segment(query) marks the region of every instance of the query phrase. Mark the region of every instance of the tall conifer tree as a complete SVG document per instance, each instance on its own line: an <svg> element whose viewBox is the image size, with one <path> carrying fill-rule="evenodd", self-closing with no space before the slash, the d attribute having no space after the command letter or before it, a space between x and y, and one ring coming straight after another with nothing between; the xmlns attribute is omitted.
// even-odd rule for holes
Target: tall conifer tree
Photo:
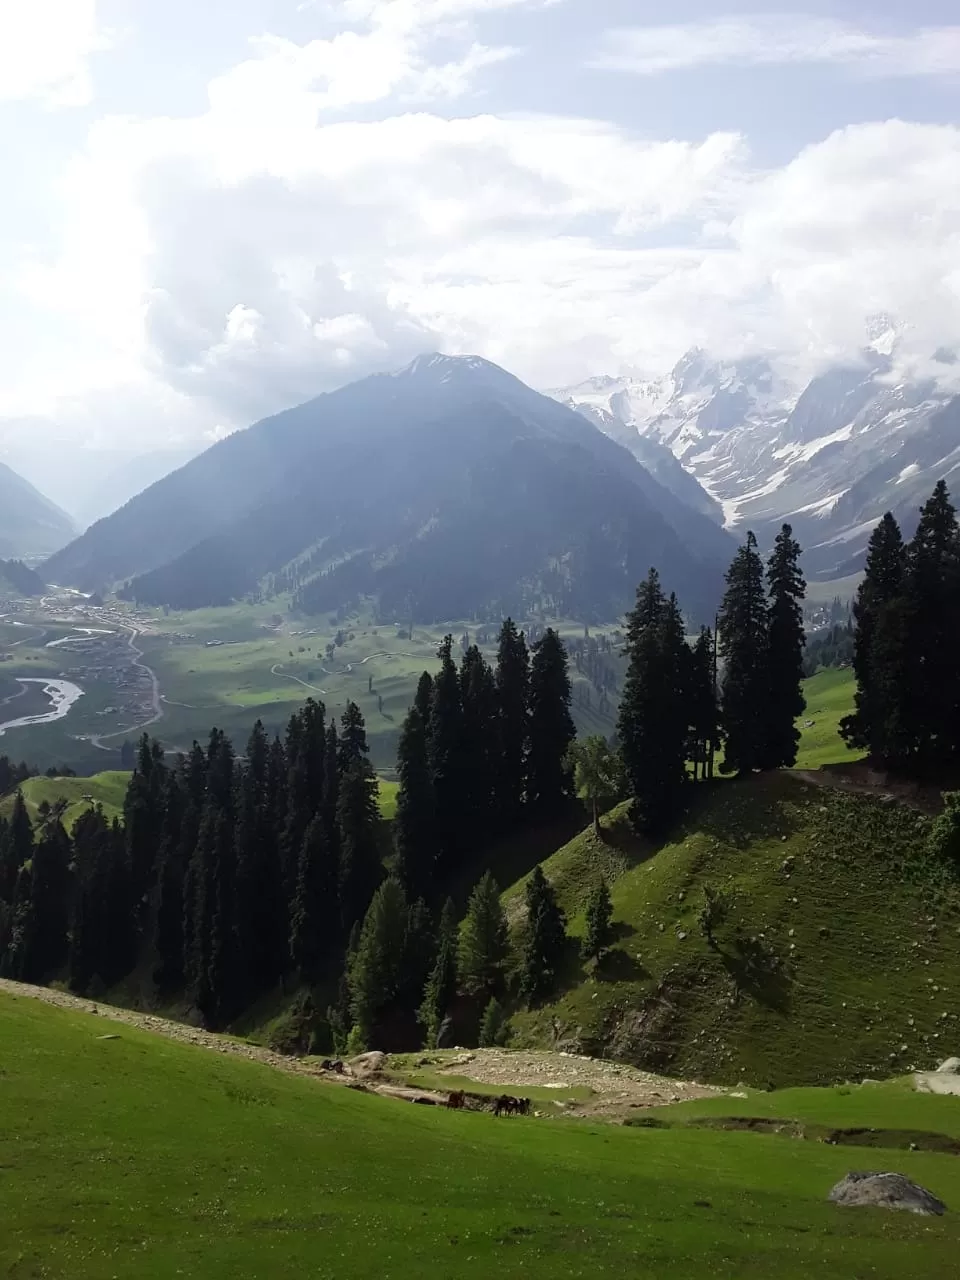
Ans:
<svg viewBox="0 0 960 1280"><path fill-rule="evenodd" d="M618 732L626 777L634 802L634 818L641 830L654 834L664 830L677 815L686 776L685 760L689 718L684 680L689 661L681 617L675 597L665 600L658 575L653 569L638 589L637 601L626 622L628 669L619 713Z"/></svg>
<svg viewBox="0 0 960 1280"><path fill-rule="evenodd" d="M792 535L791 525L785 524L777 536L767 569L769 596L767 662L768 682L766 708L766 735L761 767L768 769L791 767L796 763L800 734L795 722L807 706L802 692L804 635L802 601L805 595L805 583L799 566L800 546Z"/></svg>
<svg viewBox="0 0 960 1280"><path fill-rule="evenodd" d="M527 931L521 967L520 995L531 1004L537 1004L554 990L562 965L566 943L565 916L557 902L555 891L546 879L541 868L537 864L526 886L525 899L527 914Z"/></svg>
<svg viewBox="0 0 960 1280"><path fill-rule="evenodd" d="M960 665L956 658L960 624L960 535L955 508L950 500L945 482L941 480L921 510L918 527L906 551L905 601L908 636L909 705L907 709L913 726L914 752L918 769L927 774L940 770L960 755Z"/></svg>
<svg viewBox="0 0 960 1280"><path fill-rule="evenodd" d="M720 652L724 660L721 715L725 746L724 768L726 772L748 773L763 766L767 739L767 703L769 695L768 641L768 612L764 580L764 570L753 532L748 532L745 544L737 552L726 576L727 585L718 624Z"/></svg>
<svg viewBox="0 0 960 1280"><path fill-rule="evenodd" d="M440 670L434 681L428 735L428 748L435 803L437 850L438 856L447 867L453 865L462 843L462 826L465 801L463 705L459 676L452 654L452 637L447 635L439 647Z"/></svg>
<svg viewBox="0 0 960 1280"><path fill-rule="evenodd" d="M545 814L556 811L571 791L571 778L564 764L567 753L577 734L570 711L571 690L566 649L555 630L547 628L542 637L533 647L530 674L530 700L528 778L527 789L529 802Z"/></svg>
<svg viewBox="0 0 960 1280"><path fill-rule="evenodd" d="M518 820L526 794L529 739L530 671L529 654L524 634L518 630L512 619L508 618L502 625L499 637L496 672L499 729L498 738L498 768L495 792L497 812L503 826L509 830Z"/></svg>
<svg viewBox="0 0 960 1280"><path fill-rule="evenodd" d="M887 513L875 528L869 542L865 571L853 609L855 624L853 666L857 684L854 713L841 722L840 733L852 747L870 751L879 760L891 765L903 762L909 757L912 743L908 653L907 613L905 595L905 550L899 526L891 513Z"/></svg>
<svg viewBox="0 0 960 1280"><path fill-rule="evenodd" d="M437 855L437 841L435 800L428 753L427 727L418 708L413 706L405 719L398 744L397 767L399 782L396 813L393 825L397 875L409 897L432 896Z"/></svg>

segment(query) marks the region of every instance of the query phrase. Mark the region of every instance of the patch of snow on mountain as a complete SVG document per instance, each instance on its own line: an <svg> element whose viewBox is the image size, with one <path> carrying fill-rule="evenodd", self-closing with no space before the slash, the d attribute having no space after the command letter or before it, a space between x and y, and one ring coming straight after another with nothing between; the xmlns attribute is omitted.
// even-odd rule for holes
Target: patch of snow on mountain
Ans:
<svg viewBox="0 0 960 1280"><path fill-rule="evenodd" d="M912 463L903 468L897 477L896 484L901 484L906 480L914 475L918 474L920 469L918 464Z"/></svg>

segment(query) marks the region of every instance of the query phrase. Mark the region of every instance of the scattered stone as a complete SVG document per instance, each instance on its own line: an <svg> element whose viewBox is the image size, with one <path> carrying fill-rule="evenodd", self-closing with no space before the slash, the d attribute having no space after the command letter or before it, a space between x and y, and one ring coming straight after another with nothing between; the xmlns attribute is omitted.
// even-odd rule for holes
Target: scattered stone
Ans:
<svg viewBox="0 0 960 1280"><path fill-rule="evenodd" d="M946 1206L929 1191L900 1174L887 1172L875 1173L864 1173L852 1172L832 1188L828 1196L828 1200L839 1205L849 1207L878 1207L908 1211L922 1216L942 1216L946 1211Z"/></svg>
<svg viewBox="0 0 960 1280"><path fill-rule="evenodd" d="M117 1034L106 1034L97 1037L98 1040L103 1041L113 1041L120 1040L121 1037Z"/></svg>

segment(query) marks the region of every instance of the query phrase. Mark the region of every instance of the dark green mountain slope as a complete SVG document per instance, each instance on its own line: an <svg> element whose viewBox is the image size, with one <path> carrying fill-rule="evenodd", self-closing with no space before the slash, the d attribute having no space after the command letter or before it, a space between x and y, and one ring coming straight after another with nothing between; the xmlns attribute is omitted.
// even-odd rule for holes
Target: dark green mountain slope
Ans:
<svg viewBox="0 0 960 1280"><path fill-rule="evenodd" d="M63 546L75 535L76 527L70 517L21 476L5 464L0 462L0 558L48 555Z"/></svg>
<svg viewBox="0 0 960 1280"><path fill-rule="evenodd" d="M228 602L264 585L295 591L298 604L309 613L328 609L361 595L377 597L382 615L436 619L520 610L538 602L567 614L611 616L621 611L650 563L658 563L693 615L704 617L716 601L721 571L731 552L731 541L714 523L667 491L628 453L575 412L540 395L486 360L423 356L399 374L371 377L264 421L221 442L93 527L47 565L47 576L90 588L128 580L128 594L143 602L189 608Z"/></svg>

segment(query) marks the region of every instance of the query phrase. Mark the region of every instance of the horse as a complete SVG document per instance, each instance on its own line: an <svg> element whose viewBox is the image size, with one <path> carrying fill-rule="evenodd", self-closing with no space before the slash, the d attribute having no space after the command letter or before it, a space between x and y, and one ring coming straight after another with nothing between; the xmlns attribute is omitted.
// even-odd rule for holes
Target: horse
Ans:
<svg viewBox="0 0 960 1280"><path fill-rule="evenodd" d="M464 1090L457 1092L451 1092L448 1097L446 1104L447 1108L456 1110L460 1109L464 1109L466 1100Z"/></svg>

